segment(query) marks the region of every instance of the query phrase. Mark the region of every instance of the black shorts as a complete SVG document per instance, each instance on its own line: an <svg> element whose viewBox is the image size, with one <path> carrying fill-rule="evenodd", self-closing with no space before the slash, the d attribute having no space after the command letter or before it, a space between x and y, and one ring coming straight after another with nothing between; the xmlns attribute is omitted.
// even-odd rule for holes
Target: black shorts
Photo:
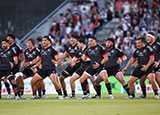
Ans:
<svg viewBox="0 0 160 115"><path fill-rule="evenodd" d="M37 73L38 74L44 79L48 76L48 78L51 74L55 74L56 72L56 68L45 69L41 68L43 69L39 69Z"/></svg>
<svg viewBox="0 0 160 115"><path fill-rule="evenodd" d="M14 75L18 72L19 72L20 67L19 64L17 65L11 69L11 73Z"/></svg>
<svg viewBox="0 0 160 115"><path fill-rule="evenodd" d="M26 75L27 78L33 76L31 75L35 75L34 74L30 67L26 67L22 72L25 76Z"/></svg>
<svg viewBox="0 0 160 115"><path fill-rule="evenodd" d="M141 67L137 66L139 67L136 67L132 74L133 77L138 77L139 79L143 76L146 75L146 76L151 73L154 73L154 70L153 65L151 65L146 72L142 71L141 72Z"/></svg>
<svg viewBox="0 0 160 115"><path fill-rule="evenodd" d="M108 76L112 76L113 75L114 76L119 72L121 71L119 66L113 66L111 67L105 67L105 70L107 70Z"/></svg>
<svg viewBox="0 0 160 115"><path fill-rule="evenodd" d="M97 73L99 74L101 71L105 70L103 66L98 67L100 68L94 69L93 70L92 64L90 64L85 71L86 72L90 75L90 77Z"/></svg>
<svg viewBox="0 0 160 115"><path fill-rule="evenodd" d="M90 64L90 62L85 62L87 63L82 63L79 69L75 71L77 72L74 73L76 73L80 76L82 76L82 75L85 70Z"/></svg>
<svg viewBox="0 0 160 115"><path fill-rule="evenodd" d="M64 75L63 75L64 73L64 72L63 70L62 75L65 76L66 77L70 76L79 68L81 64L79 63L75 64L73 67L70 65L69 64L65 70L65 71L69 73L69 75L68 76Z"/></svg>
<svg viewBox="0 0 160 115"><path fill-rule="evenodd" d="M160 72L160 64L156 69L154 66L154 71L156 72Z"/></svg>
<svg viewBox="0 0 160 115"><path fill-rule="evenodd" d="M10 74L11 76L11 70L0 70L0 78L4 77L7 78Z"/></svg>

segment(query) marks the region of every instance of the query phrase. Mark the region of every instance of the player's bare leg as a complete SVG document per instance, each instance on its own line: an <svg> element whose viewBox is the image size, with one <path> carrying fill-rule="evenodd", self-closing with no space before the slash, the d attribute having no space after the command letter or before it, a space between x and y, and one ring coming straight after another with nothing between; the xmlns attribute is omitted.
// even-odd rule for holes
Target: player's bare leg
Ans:
<svg viewBox="0 0 160 115"><path fill-rule="evenodd" d="M158 88L155 81L155 74L153 73L151 73L147 75L147 77L150 82L152 86L153 92L154 90L155 98L158 99L159 99L158 92Z"/></svg>
<svg viewBox="0 0 160 115"><path fill-rule="evenodd" d="M135 85L134 84L136 80L137 82L138 78L137 77L131 76L128 82L129 82L129 86L131 93L131 94L134 99L135 96L135 92L134 94L135 89Z"/></svg>

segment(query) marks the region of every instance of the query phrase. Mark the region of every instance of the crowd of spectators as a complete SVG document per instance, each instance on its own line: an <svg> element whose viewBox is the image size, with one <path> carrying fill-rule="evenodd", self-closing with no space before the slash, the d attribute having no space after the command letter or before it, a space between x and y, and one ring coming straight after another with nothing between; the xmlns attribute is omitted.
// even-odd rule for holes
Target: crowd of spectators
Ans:
<svg viewBox="0 0 160 115"><path fill-rule="evenodd" d="M116 0L115 3L114 7L115 11L115 17L121 18L120 19L120 25L115 32L113 29L110 33L110 37L112 37L115 39L116 43L116 47L117 47L124 51L127 56L130 57L136 46L135 45L135 41L139 36L143 36L145 37L147 32L151 31L155 33L155 35L158 39L156 40L159 40L160 28L160 1L158 0Z"/></svg>
<svg viewBox="0 0 160 115"><path fill-rule="evenodd" d="M84 3L80 4L77 2L73 2L71 8L67 9L65 13L63 13L59 14L59 19L53 21L49 34L51 37L53 41L54 46L57 51L64 51L65 49L69 44L69 37L72 32L76 32L80 38L82 38L87 42L88 37L93 35L98 31L102 30L103 25L112 20L113 16L120 19L119 25L121 25L115 30L110 30L110 35L105 37L107 38L111 37L115 39L115 43L116 47L120 48L129 57L130 57L136 46L135 45L135 40L140 36L145 36L148 31L152 31L155 32L155 36L159 38L160 34L160 1L158 0L109 0L111 1L105 0L106 2L105 7L101 9L99 8L97 3L95 0L91 2L82 2Z"/></svg>
<svg viewBox="0 0 160 115"><path fill-rule="evenodd" d="M96 32L102 29L103 25L104 24L113 19L114 13L113 8L109 2L106 7L106 8L99 9L98 5L96 1L89 1L87 2L85 1L81 3L77 2L73 2L71 8L67 9L66 12L62 13L59 14L59 18L58 20L54 20L50 29L50 30L49 34L53 41L54 46L57 51L64 51L69 44L69 37L72 32L76 32L78 34L79 38L82 38L87 42L88 37L93 35L97 33Z"/></svg>

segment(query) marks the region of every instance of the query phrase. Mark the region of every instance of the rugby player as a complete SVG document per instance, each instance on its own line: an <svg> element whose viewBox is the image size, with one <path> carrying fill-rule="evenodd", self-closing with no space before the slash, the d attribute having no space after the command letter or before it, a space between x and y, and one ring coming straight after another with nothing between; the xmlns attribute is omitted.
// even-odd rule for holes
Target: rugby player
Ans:
<svg viewBox="0 0 160 115"><path fill-rule="evenodd" d="M24 66L26 62L29 62L37 58L37 56L41 55L38 53L40 53L39 48L38 50L35 46L35 43L33 39L29 38L27 41L27 48L24 52L24 55L25 57L21 64L21 68L24 68L22 72L24 74L18 74L17 72L16 76L18 80L17 79L17 83L19 87L21 90L21 98L24 99L25 99L24 92L24 84L23 80L30 77L34 75L37 70L38 68L39 70L39 65L42 63L40 62L34 65L33 64L25 67ZM38 89L40 99L41 97L41 88L43 88L43 97L46 98L48 97L45 94L45 84L43 83L41 83L41 87L39 88Z"/></svg>
<svg viewBox="0 0 160 115"><path fill-rule="evenodd" d="M9 41L7 39L3 39L5 40L2 40L2 50L0 52L0 78L1 80L3 76L4 77L3 79L9 80L12 86L13 90L15 94L15 99L20 99L18 91L18 87L17 87L15 79L14 81L14 76L11 72L11 69L15 67L16 65L17 67L18 62L18 58L16 54L13 50L9 48ZM0 89L1 91L1 87L0 85ZM0 84L1 86L1 82Z"/></svg>
<svg viewBox="0 0 160 115"><path fill-rule="evenodd" d="M71 58L67 61L70 62L66 69L63 71L59 79L60 79L60 81L63 91L65 99L66 98L68 98L68 94L67 93L65 81L64 82L65 78L69 77L67 76L72 76L73 73L80 67L80 63L78 63L74 64L76 63L72 61L73 57L75 56L79 49L77 45L77 39L78 37L76 33L72 33L71 37L70 38L70 44L66 51L60 56L60 59L63 59L68 57Z"/></svg>
<svg viewBox="0 0 160 115"><path fill-rule="evenodd" d="M8 34L7 35L7 40L9 40L9 45L10 49L11 49L15 52L18 57L18 64L11 69L12 74L15 76L16 73L20 71L20 64L22 60L23 62L24 58L24 54L22 48L14 42L15 40L15 35L10 33ZM7 80L4 80L4 82L6 85L4 86L8 86L7 87L8 92L10 88L8 88L9 86L9 84L7 84ZM8 95L8 98L15 98L10 95ZM19 92L21 92L21 89L19 89Z"/></svg>
<svg viewBox="0 0 160 115"><path fill-rule="evenodd" d="M108 76L106 70L105 71L103 65L106 61L107 63L108 58L107 54L103 48L98 43L97 45L96 38L92 36L90 37L89 37L88 41L89 47L86 51L84 55L81 57L80 61L82 61L82 62L86 60L88 59L86 58L90 58L91 63L90 64L86 69L82 75L80 79L80 81L82 88L83 92L83 96L78 99L86 99L88 98L86 89L86 85L85 80L89 78L95 74L98 73L103 80L105 81L106 85L109 95L110 99L114 99L113 98L110 83L108 79Z"/></svg>
<svg viewBox="0 0 160 115"><path fill-rule="evenodd" d="M155 94L155 98L158 99L159 99L157 88L157 86L155 82L155 77L153 65L154 61L154 57L153 50L150 46L146 45L145 44L145 39L142 37L141 37L137 39L136 42L137 49L134 52L131 59L129 61L126 66L122 71L124 73L127 69L130 66L134 63L137 58L137 60L138 66L136 67L131 76L128 82L129 82L129 85L132 97L134 98L135 96L135 92L134 94L135 88L134 82L135 82L143 76L146 75L146 76L150 82L152 86L152 88Z"/></svg>
<svg viewBox="0 0 160 115"><path fill-rule="evenodd" d="M155 56L154 65L154 69L156 80L158 84L159 88L160 86L160 44L158 41L157 43L153 32L148 32L147 36L147 40L146 38L148 44L153 50L153 52ZM141 97L140 95L139 98L146 98L146 85L145 84L146 76L143 76L140 80L141 87L143 95L142 93Z"/></svg>
<svg viewBox="0 0 160 115"><path fill-rule="evenodd" d="M57 92L59 96L58 95L58 99L63 99L63 98L60 85L57 79L57 74L55 64L57 64L56 61L57 61L59 57L57 51L54 51L56 50L52 48L52 44L51 40L48 36L44 36L42 40L42 46L43 48L40 53L40 57L39 55L37 58L32 61L26 63L26 66L29 65L35 64L39 62L40 61L41 61L42 67L38 71L33 77L31 81L31 85L33 93L33 96L29 99L36 99L40 98L36 96L36 91L38 86L39 86L43 79L44 79L48 76L54 85Z"/></svg>
<svg viewBox="0 0 160 115"><path fill-rule="evenodd" d="M70 82L72 93L70 97L73 98L75 98L75 81L80 78L85 70L90 64L90 60L89 57L86 61L82 62L80 67L75 71L70 80ZM83 54L84 54L87 49L87 47L84 40L83 39L79 39L78 42L78 44L77 44L79 48L79 52L74 56L73 61L77 61L77 63L81 63L77 60L80 59ZM86 82L87 86L86 84L87 87L86 88L88 96L90 96L89 85L87 79Z"/></svg>
<svg viewBox="0 0 160 115"><path fill-rule="evenodd" d="M132 98L130 94L129 86L128 85L124 78L123 74L120 69L120 64L127 59L126 55L120 50L121 49L115 48L114 41L112 38L108 38L105 42L106 50L106 52L108 56L108 60L109 61L105 62L104 67L106 70L108 74L108 76L113 76L111 75L115 76L116 79L121 83L123 87L126 91L128 95L127 99L128 98ZM98 95L96 95L93 97L91 98L101 98L101 87L100 82L104 80L99 76L95 79L95 84L96 84L95 86L97 94Z"/></svg>

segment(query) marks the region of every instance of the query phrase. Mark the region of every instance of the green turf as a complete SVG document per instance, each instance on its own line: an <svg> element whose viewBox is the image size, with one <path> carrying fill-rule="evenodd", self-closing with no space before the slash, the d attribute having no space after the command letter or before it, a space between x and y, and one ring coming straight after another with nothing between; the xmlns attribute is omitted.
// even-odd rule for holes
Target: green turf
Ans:
<svg viewBox="0 0 160 115"><path fill-rule="evenodd" d="M72 99L68 99L60 100L56 99L56 95L49 95L49 99L31 100L12 100L6 99L6 96L3 96L3 99L0 100L0 115L160 115L160 99L158 100L157 100L153 98L153 94L148 94L148 97L145 99L135 99L127 100L123 98L127 95L125 94L114 94L115 99L113 100L109 100L106 94L105 94L103 99L90 99L84 100ZM136 94L139 95L141 94Z"/></svg>

